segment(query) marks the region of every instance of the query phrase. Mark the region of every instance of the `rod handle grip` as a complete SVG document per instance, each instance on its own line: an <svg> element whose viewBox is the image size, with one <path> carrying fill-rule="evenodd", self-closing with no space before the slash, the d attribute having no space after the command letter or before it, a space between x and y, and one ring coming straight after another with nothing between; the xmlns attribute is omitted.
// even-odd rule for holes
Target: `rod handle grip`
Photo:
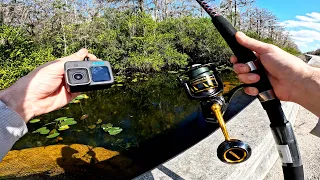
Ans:
<svg viewBox="0 0 320 180"><path fill-rule="evenodd" d="M212 22L216 28L225 40L237 58L239 63L246 63L250 61L255 61L257 58L253 52L249 49L239 44L236 39L235 35L237 31L231 24L229 21L222 16L218 15L216 15L212 17ZM265 71L262 65L260 64L257 70L256 70L251 73L256 73L260 75L260 79L258 83L252 84L253 87L255 87L261 92L272 89L272 87L268 79Z"/></svg>
<svg viewBox="0 0 320 180"><path fill-rule="evenodd" d="M302 165L298 167L292 167L282 166L284 177L285 180L304 180L304 176L303 165Z"/></svg>

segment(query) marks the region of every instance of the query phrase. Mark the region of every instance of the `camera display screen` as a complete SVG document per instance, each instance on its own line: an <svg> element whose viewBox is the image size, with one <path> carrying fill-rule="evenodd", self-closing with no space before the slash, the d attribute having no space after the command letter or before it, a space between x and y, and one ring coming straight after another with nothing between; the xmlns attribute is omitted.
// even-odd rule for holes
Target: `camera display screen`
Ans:
<svg viewBox="0 0 320 180"><path fill-rule="evenodd" d="M92 77L92 80L95 82L110 81L111 79L109 70L107 66L94 66L90 68Z"/></svg>

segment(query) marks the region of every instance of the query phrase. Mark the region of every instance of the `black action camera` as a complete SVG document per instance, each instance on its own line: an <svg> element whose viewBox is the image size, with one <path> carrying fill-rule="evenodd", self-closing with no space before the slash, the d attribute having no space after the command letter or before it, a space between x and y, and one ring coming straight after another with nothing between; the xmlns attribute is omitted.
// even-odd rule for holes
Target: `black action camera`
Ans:
<svg viewBox="0 0 320 180"><path fill-rule="evenodd" d="M109 62L107 61L69 61L64 64L65 75L65 80L68 92L81 92L94 90L105 89L111 86L114 82L114 78L113 76L111 67Z"/></svg>

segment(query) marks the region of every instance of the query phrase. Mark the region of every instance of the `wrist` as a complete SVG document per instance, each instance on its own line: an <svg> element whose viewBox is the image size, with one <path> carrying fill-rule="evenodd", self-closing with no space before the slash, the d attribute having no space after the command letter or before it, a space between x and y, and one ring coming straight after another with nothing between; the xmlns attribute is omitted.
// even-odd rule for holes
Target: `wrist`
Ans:
<svg viewBox="0 0 320 180"><path fill-rule="evenodd" d="M298 92L296 97L295 98L294 102L295 102L303 106L314 113L318 115L319 115L320 111L320 106L319 102L320 96L320 69L310 66L308 66L305 72L306 76L302 79L300 84L298 84L296 88Z"/></svg>
<svg viewBox="0 0 320 180"><path fill-rule="evenodd" d="M17 88L17 84L14 84L14 85L8 88L1 91L0 94L0 100L8 107L13 110L20 115L23 120L27 123L34 115L32 108L33 107L28 105L28 101L25 97L25 93L24 90L25 88Z"/></svg>

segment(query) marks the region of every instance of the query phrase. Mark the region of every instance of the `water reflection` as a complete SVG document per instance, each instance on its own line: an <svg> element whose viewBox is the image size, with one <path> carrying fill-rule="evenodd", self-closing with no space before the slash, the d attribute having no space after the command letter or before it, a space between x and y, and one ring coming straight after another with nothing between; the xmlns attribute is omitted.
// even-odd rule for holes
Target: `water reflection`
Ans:
<svg viewBox="0 0 320 180"><path fill-rule="evenodd" d="M164 75L158 74L151 77L152 80L127 83L120 87L114 87L107 90L88 93L89 99L80 100L81 103L71 104L60 110L38 117L42 120L38 123L28 125L29 133L16 143L13 149L21 149L60 143L67 144L79 143L97 147L95 146L105 147L112 150L121 151L125 150L133 146L138 146L140 141L144 141L168 129L174 128L177 124L185 119L190 114L196 110L198 106L198 102L188 100L182 88L178 87L175 80L176 76L168 74ZM31 133L46 124L47 124L60 117L71 117L78 121L76 125L70 126L70 129L60 132L60 137L64 140L57 142L57 139L47 139L45 135ZM122 133L112 136L102 130L101 124L110 123L123 129ZM50 129L54 129L56 124L46 126ZM80 118L84 115L88 115L88 118ZM101 123L97 124L98 119L102 119Z"/></svg>
<svg viewBox="0 0 320 180"><path fill-rule="evenodd" d="M90 99L82 99L74 104L70 104L63 108L54 112L39 117L40 122L33 124L28 124L29 133L16 143L13 149L22 149L42 146L54 145L58 144L71 145L69 146L63 146L55 163L65 170L63 174L54 175L53 179L76 177L87 178L103 177L104 178L129 179L137 176L155 167L182 152L206 137L217 129L219 125L206 122L199 107L199 102L195 101L190 101L185 94L184 90L178 86L175 80L177 76L174 74L156 74L148 77L135 77L122 81L121 85L116 85L108 90L98 91L87 93ZM36 134L32 132L47 124L47 128L51 130L57 128L57 123L51 123L59 117L70 117L77 121L77 124L71 125L69 129L60 132L60 136L52 139L45 138L47 135ZM109 122L114 127L118 127L124 129L118 135L110 135L101 128L104 124L106 127ZM110 151L109 155L105 157L101 160L97 162L96 154L82 147L89 144L88 148L101 147L105 149L98 155L100 157ZM67 164L66 159L80 163L79 166ZM44 172L33 176L41 177L49 175L52 172ZM85 154L90 159L77 158L75 154ZM221 78L230 82L229 75ZM81 152L77 153L73 147L78 147ZM226 88L234 87L228 82ZM83 144L76 146L73 144Z"/></svg>

